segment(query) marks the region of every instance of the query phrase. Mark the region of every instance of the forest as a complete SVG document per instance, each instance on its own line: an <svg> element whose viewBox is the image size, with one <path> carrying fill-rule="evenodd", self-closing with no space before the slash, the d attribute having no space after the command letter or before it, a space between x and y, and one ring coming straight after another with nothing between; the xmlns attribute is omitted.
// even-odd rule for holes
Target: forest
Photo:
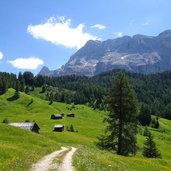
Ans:
<svg viewBox="0 0 171 171"><path fill-rule="evenodd" d="M39 75L35 76L31 72L27 71L23 73L16 74L0 72L0 94L4 94L9 88L14 88L16 91L14 97L19 98L19 91L24 92L27 94L34 90L35 87L41 87L41 93L46 92L46 100L48 100L50 105L55 101L76 104L85 104L95 109L97 108L101 110L107 110L108 107L106 103L107 98L114 79L119 70L115 70L108 72L92 77L79 76L75 75L56 77L48 77ZM129 82L135 90L138 99L139 105L139 110L140 124L142 121L142 125L148 125L151 120L147 121L150 115L156 115L157 117L161 117L171 119L171 71L167 71L160 73L147 75L128 72L124 71L125 74L128 78Z"/></svg>

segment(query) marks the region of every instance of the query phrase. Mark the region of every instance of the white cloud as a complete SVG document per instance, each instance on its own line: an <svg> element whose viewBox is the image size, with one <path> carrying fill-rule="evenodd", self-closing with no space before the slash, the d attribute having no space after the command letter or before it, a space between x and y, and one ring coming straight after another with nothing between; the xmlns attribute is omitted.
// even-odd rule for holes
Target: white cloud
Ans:
<svg viewBox="0 0 171 171"><path fill-rule="evenodd" d="M92 25L91 28L104 29L106 29L106 26L99 24L94 24L96 25Z"/></svg>
<svg viewBox="0 0 171 171"><path fill-rule="evenodd" d="M3 58L3 54L0 50L0 60L4 59Z"/></svg>
<svg viewBox="0 0 171 171"><path fill-rule="evenodd" d="M7 61L7 63L9 63L14 67L20 69L27 69L34 70L38 68L40 64L41 65L44 64L43 60L42 60L37 57L29 57L27 58L18 58L14 60Z"/></svg>
<svg viewBox="0 0 171 171"><path fill-rule="evenodd" d="M151 25L150 24L149 22L145 22L145 23L140 24L143 26Z"/></svg>
<svg viewBox="0 0 171 171"><path fill-rule="evenodd" d="M71 48L75 48L79 49L80 48L89 40L98 40L99 38L88 33L83 31L84 27L84 25L82 24L80 24L74 28L72 27L71 26L71 19L65 19L65 17L61 16L63 17L57 17L59 18L52 17L47 20L47 22L41 24L35 25L29 25L27 29L28 33L30 33L34 38L38 39L42 39L50 42L57 45L62 45Z"/></svg>
<svg viewBox="0 0 171 171"><path fill-rule="evenodd" d="M114 33L116 37L123 37L123 33L121 32L116 32Z"/></svg>

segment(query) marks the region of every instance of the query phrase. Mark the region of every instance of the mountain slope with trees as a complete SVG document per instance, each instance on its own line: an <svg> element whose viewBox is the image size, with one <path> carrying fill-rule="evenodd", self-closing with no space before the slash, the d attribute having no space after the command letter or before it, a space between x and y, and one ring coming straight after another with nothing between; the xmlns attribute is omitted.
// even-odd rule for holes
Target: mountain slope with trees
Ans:
<svg viewBox="0 0 171 171"><path fill-rule="evenodd" d="M34 87L42 87L42 92L46 92L46 96L45 99L49 99L52 104L54 100L55 101L68 103L83 104L87 104L95 109L97 108L103 110L107 108L105 101L105 98L108 94L112 84L112 81L115 77L118 71L119 70L114 70L109 72L101 74L91 78L83 76L78 76L74 75L58 77L45 77L40 75L36 76L29 72L21 73L17 76L14 74L0 73L0 93L3 94L9 88L19 89L19 91L29 93L34 90ZM166 71L161 73L148 75L125 72L126 76L127 76L129 81L132 85L137 95L138 100L142 106L142 110L146 111L150 115L154 115L166 118L171 120L171 71ZM141 120L143 117L147 117L142 115Z"/></svg>

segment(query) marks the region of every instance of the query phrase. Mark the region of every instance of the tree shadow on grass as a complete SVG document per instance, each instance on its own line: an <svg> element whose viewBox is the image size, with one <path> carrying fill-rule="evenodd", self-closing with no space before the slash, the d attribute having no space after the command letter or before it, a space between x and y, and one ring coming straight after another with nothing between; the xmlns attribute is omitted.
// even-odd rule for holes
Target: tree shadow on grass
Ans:
<svg viewBox="0 0 171 171"><path fill-rule="evenodd" d="M13 96L6 99L9 101L13 101L18 99L19 97L15 95L13 95Z"/></svg>
<svg viewBox="0 0 171 171"><path fill-rule="evenodd" d="M30 101L26 106L27 107L28 107L34 102L32 98Z"/></svg>

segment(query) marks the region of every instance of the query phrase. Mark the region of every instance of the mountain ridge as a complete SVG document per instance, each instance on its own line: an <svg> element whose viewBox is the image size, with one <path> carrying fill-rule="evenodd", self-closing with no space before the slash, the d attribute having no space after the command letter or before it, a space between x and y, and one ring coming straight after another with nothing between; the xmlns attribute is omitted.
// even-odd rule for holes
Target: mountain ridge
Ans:
<svg viewBox="0 0 171 171"><path fill-rule="evenodd" d="M39 74L41 75L52 76L70 75L72 74L89 76L93 76L98 74L104 72L114 69L124 69L128 71L147 74L165 71L171 69L171 30L167 30L156 36L149 36L138 34L132 36L125 36L118 38L114 39L110 39L103 41L95 40L97 41L90 40L81 48L75 53L71 56L69 60L65 65L58 69L51 71L46 67L42 68Z"/></svg>

